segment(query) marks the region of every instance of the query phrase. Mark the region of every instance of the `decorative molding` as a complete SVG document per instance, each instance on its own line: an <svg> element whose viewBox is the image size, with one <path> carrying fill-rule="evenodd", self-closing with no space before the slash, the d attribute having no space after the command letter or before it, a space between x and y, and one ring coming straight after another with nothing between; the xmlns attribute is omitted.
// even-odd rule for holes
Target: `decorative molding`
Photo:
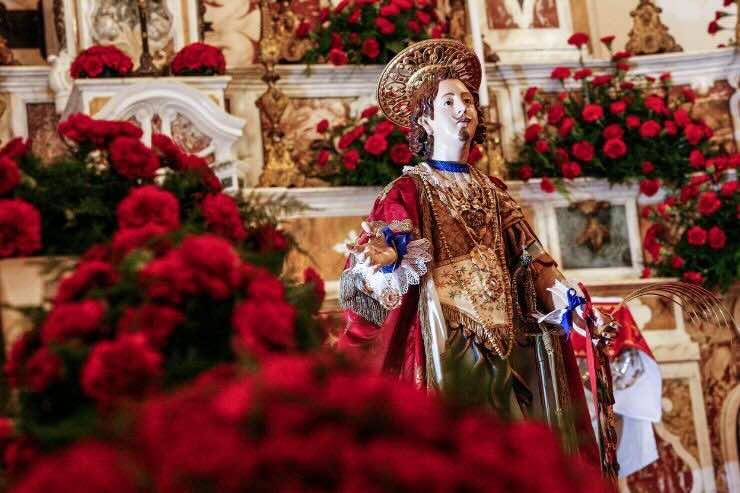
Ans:
<svg viewBox="0 0 740 493"><path fill-rule="evenodd" d="M49 89L48 82L50 71L48 67L30 66L9 66L0 68L0 92L9 94L10 106L10 118L11 132L12 136L27 138L29 137L28 119L26 105L30 103L47 103L53 101L54 95Z"/></svg>

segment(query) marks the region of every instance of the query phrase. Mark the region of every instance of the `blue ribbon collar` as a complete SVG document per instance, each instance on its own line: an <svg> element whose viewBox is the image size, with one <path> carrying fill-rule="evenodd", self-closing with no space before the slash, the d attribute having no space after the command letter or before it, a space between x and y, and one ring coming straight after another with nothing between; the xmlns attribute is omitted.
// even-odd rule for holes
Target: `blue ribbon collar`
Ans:
<svg viewBox="0 0 740 493"><path fill-rule="evenodd" d="M573 326L573 312L577 307L585 304L586 300L582 297L578 296L575 289L571 288L567 291L568 305L561 318L560 324L564 329L566 337L568 337Z"/></svg>
<svg viewBox="0 0 740 493"><path fill-rule="evenodd" d="M470 169L469 165L462 163L451 161L446 161L434 160L430 159L426 161L432 168L442 171L457 173L469 173Z"/></svg>

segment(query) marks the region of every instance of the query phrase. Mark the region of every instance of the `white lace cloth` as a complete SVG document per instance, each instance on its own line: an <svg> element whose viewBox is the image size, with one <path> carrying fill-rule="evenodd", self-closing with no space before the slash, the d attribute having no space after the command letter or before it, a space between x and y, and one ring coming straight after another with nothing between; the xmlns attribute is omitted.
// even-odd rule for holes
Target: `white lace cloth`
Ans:
<svg viewBox="0 0 740 493"><path fill-rule="evenodd" d="M398 267L390 273L385 273L380 270L376 271L370 264L369 260L364 253L352 253L355 259L355 263L351 270L356 276L356 287L381 303L387 309L396 308L387 300L399 298L407 293L410 286L420 284L422 276L427 273L427 265L432 259L430 241L423 238L408 242L407 251ZM391 290L394 296L387 296L387 290Z"/></svg>

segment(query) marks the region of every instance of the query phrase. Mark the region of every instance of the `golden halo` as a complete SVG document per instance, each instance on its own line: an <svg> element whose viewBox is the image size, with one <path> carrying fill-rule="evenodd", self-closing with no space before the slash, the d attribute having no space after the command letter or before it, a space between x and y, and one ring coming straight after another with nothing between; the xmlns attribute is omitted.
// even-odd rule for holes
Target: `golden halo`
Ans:
<svg viewBox="0 0 740 493"><path fill-rule="evenodd" d="M388 119L399 126L410 127L409 119L411 114L410 101L415 90L426 81L432 79L443 69L451 69L459 80L477 90L480 86L482 70L480 62L475 53L463 43L452 39L429 39L414 44L401 51L390 61L379 78L377 96L379 106Z"/></svg>

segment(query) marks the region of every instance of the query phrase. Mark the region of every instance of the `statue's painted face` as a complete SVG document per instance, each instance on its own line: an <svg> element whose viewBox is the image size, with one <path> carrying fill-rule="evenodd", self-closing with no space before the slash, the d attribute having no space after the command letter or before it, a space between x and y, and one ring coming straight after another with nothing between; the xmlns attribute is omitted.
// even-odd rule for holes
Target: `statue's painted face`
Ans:
<svg viewBox="0 0 740 493"><path fill-rule="evenodd" d="M434 112L434 118L422 117L424 129L434 137L435 146L458 146L462 143L469 143L474 136L478 123L478 118L473 95L459 79L440 80L436 97L433 102Z"/></svg>

